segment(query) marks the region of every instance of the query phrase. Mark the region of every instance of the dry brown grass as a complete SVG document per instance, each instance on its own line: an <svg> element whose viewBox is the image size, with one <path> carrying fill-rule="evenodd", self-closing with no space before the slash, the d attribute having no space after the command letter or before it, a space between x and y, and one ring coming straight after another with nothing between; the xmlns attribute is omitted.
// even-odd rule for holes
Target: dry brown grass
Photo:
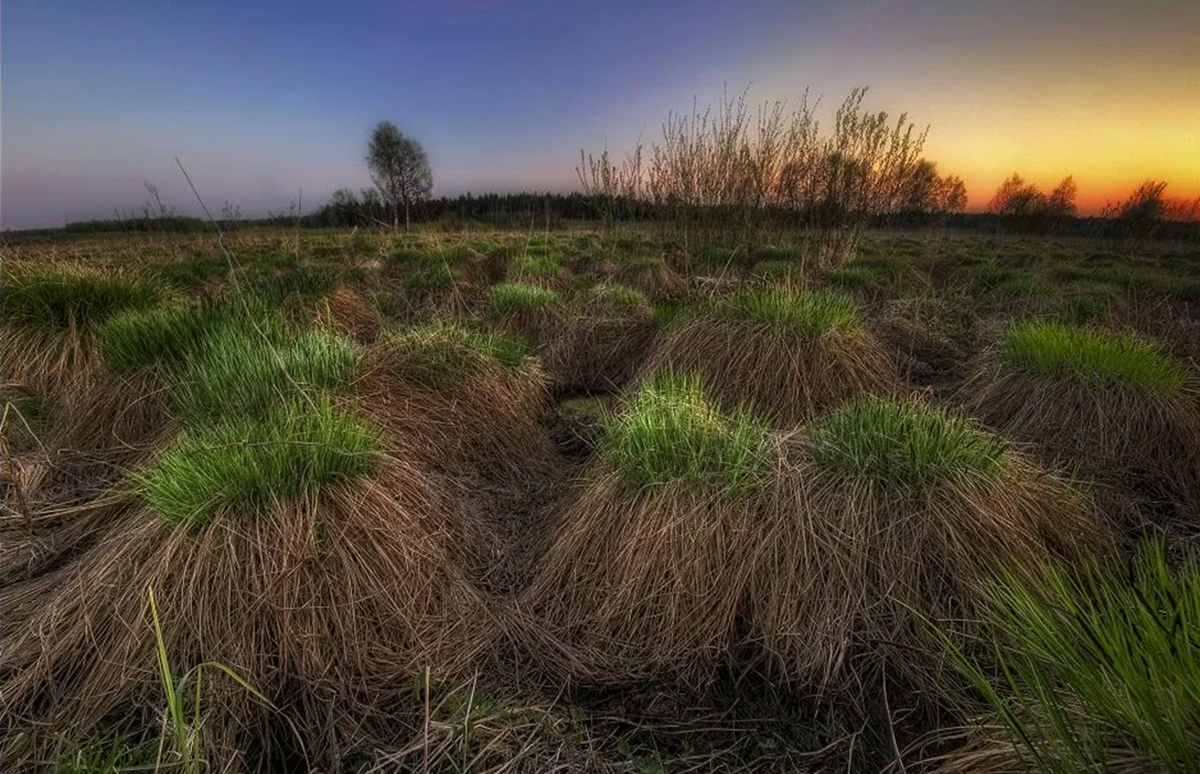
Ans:
<svg viewBox="0 0 1200 774"><path fill-rule="evenodd" d="M534 619L531 629L537 647L550 656L550 669L600 682L672 677L698 682L710 679L715 669L728 661L737 642L735 621L744 608L758 546L755 526L761 515L753 499L729 500L717 493L688 491L685 486L659 495L631 495L621 475L600 463L560 517L556 537L519 607Z"/></svg>
<svg viewBox="0 0 1200 774"><path fill-rule="evenodd" d="M319 302L312 319L315 324L328 327L340 336L351 339L361 344L370 344L377 340L381 332L382 322L379 314L361 294L349 288L339 288L328 297Z"/></svg>
<svg viewBox="0 0 1200 774"><path fill-rule="evenodd" d="M635 492L604 454L595 460L559 521L553 543L518 607L529 617L529 640L553 673L599 683L661 678L703 685L721 669L737 670L759 665L783 683L840 690L863 685L885 670L891 681L930 689L954 679L927 620L969 620L975 605L975 583L998 564L1035 573L1047 557L1109 550L1107 533L1093 520L1082 500L1024 456L1006 450L986 476L966 468L937 477L893 480L871 472L847 475L816 454L806 430L771 436L771 476L765 488L736 495L727 489L698 487L685 482L663 483L650 492ZM945 465L958 464L951 449Z"/></svg>
<svg viewBox="0 0 1200 774"><path fill-rule="evenodd" d="M780 336L766 327L700 317L661 333L641 371L642 377L668 372L697 372L703 374L716 397L727 410L748 401L782 427L792 427L830 406L859 393L897 394L901 383L896 367L875 339L865 331L849 333L833 330L818 336Z"/></svg>
<svg viewBox="0 0 1200 774"><path fill-rule="evenodd" d="M1132 504L1132 511L1175 509L1177 516L1191 521L1200 498L1200 410L1189 391L1167 396L1120 385L1096 386L1068 377L1057 377L1006 368L994 352L982 357L958 394L967 411L1001 433L1026 444L1046 463L1099 484L1110 512L1122 511L1121 503ZM1139 518L1126 513L1121 519Z"/></svg>
<svg viewBox="0 0 1200 774"><path fill-rule="evenodd" d="M546 431L537 422L548 400L544 375L534 359L517 368L508 368L492 357L478 357L466 371L438 372L441 366L413 356L412 343L400 336L384 340L366 351L357 383L356 411L382 429L386 444L404 444L426 468L438 474L447 496L461 503L460 519L452 525L454 558L482 585L499 590L517 583L540 546L540 515L530 511L529 499L561 476L563 463Z"/></svg>
<svg viewBox="0 0 1200 774"><path fill-rule="evenodd" d="M442 675L462 673L487 637L488 615L480 597L449 558L447 523L458 506L430 476L398 457L381 459L376 475L347 482L310 501L278 503L265 513L224 513L199 533L185 524L171 523L145 506L114 512L102 539L77 558L52 586L36 579L4 590L3 668L6 707L4 741L7 765L33 764L56 733L85 736L113 716L141 718L151 726L162 700L145 589L154 587L171 663L182 671L206 660L234 667L278 707L278 715L257 704L245 691L220 678L205 681L205 738L210 760L246 763L260 769L295 754L318 766L347 752L338 745L382 743L406 715L412 676L427 666Z"/></svg>
<svg viewBox="0 0 1200 774"><path fill-rule="evenodd" d="M662 299L682 296L688 289L688 280L662 261L635 261L620 267L617 275L621 282L642 292L652 299Z"/></svg>
<svg viewBox="0 0 1200 774"><path fill-rule="evenodd" d="M563 315L558 331L542 346L541 357L552 384L557 390L596 391L610 391L620 389L630 382L645 358L657 331L651 318L652 308L647 305L636 305L623 308L614 308L595 293Z"/></svg>
<svg viewBox="0 0 1200 774"><path fill-rule="evenodd" d="M974 585L998 564L1035 573L1047 557L1108 550L1107 534L1094 522L1082 500L1024 456L1007 452L994 479L965 473L918 486L897 486L868 479L842 477L816 461L802 431L789 440L779 500L772 505L778 515L764 523L762 539L765 550L749 594L752 621L769 662L783 678L835 685L856 673L868 673L885 663L889 677L910 680L929 687L954 678L924 620L963 621L971 619L975 603Z"/></svg>

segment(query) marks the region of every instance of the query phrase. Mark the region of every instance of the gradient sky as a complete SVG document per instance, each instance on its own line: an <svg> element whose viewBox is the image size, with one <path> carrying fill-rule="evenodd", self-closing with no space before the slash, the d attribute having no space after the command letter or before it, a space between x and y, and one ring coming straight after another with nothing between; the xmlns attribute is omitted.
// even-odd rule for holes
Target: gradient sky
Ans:
<svg viewBox="0 0 1200 774"><path fill-rule="evenodd" d="M199 212L173 158L180 156L212 210L228 199L250 216L283 209L302 191L306 211L325 201L334 188L369 185L363 160L367 135L377 120L391 119L424 144L433 165L436 194L516 190L572 190L580 148L621 150L657 139L667 112L719 100L724 84L734 93L750 85L749 100L795 99L806 85L831 109L855 85L870 85L868 104L932 125L925 155L966 180L972 210L984 207L1003 178L1015 171L1048 189L1067 174L1075 175L1084 212L1122 196L1145 178L1168 180L1168 196L1200 196L1200 3L1195 0L824 1L778 0L616 1L592 4L563 0L360 0L279 3L185 0L7 0L0 21L0 219L4 227L32 227L112 215L114 209L140 206L148 179L183 213Z"/></svg>

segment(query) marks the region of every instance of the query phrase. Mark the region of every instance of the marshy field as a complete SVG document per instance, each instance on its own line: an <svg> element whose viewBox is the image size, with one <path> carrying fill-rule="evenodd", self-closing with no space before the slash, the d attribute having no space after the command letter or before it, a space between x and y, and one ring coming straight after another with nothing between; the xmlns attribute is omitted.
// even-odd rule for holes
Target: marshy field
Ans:
<svg viewBox="0 0 1200 774"><path fill-rule="evenodd" d="M225 233L58 234L7 240L0 283L3 388L0 625L3 771L366 772L1164 772L1200 772L1200 248L1194 240L1134 243L937 228L868 231L837 265L811 261L807 234L784 231L750 248L634 224L521 229L247 228Z"/></svg>

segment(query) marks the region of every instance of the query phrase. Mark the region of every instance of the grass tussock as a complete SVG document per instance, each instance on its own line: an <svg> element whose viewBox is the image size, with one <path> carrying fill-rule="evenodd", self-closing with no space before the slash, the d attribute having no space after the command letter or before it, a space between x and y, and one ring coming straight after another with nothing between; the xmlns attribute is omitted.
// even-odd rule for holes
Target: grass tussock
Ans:
<svg viewBox="0 0 1200 774"><path fill-rule="evenodd" d="M688 282L686 278L675 271L660 256L642 256L621 260L617 274L620 282L636 289L653 299L662 299L680 296L688 289Z"/></svg>
<svg viewBox="0 0 1200 774"><path fill-rule="evenodd" d="M492 315L503 329L540 344L557 334L558 324L564 309L563 297L556 291L531 284L510 282L492 286L489 292L489 302Z"/></svg>
<svg viewBox="0 0 1200 774"><path fill-rule="evenodd" d="M6 271L0 281L3 295L3 321L5 325L23 326L61 330L91 328L117 312L152 308L166 301L167 291L159 284L143 278L106 276L82 271L38 271L25 269L17 271Z"/></svg>
<svg viewBox="0 0 1200 774"><path fill-rule="evenodd" d="M123 311L151 309L165 302L168 294L163 286L150 280L133 277L105 276L82 270L21 268L6 270L0 278L0 342L3 350L3 379L6 384L16 384L70 403L73 397L67 393L86 391L87 383L94 375L98 361L95 349L95 331L106 319Z"/></svg>
<svg viewBox="0 0 1200 774"><path fill-rule="evenodd" d="M453 322L441 321L411 327L388 337L387 344L392 362L402 369L406 380L413 384L431 388L454 387L461 388L474 377L498 365L507 370L518 371L532 367L533 349L519 337L496 331L479 332Z"/></svg>
<svg viewBox="0 0 1200 774"><path fill-rule="evenodd" d="M1133 503L1136 508L1171 517L1184 516L1194 507L1200 492L1200 416L1183 366L1138 341L1121 336L1043 323L1022 323L1012 327L1000 347L981 358L960 390L960 400L969 412L1008 437L1031 445L1047 464L1069 470L1100 485L1103 496Z"/></svg>
<svg viewBox="0 0 1200 774"><path fill-rule="evenodd" d="M699 377L664 375L639 387L623 413L607 420L602 453L634 493L655 493L674 486L697 487L735 495L761 488L766 482L769 470L770 454L766 427L744 410L726 414L709 399Z"/></svg>
<svg viewBox="0 0 1200 774"><path fill-rule="evenodd" d="M1188 376L1185 365L1158 352L1155 347L1141 340L1125 335L1046 322L1031 322L1014 326L1007 332L1002 351L1002 357L1007 366L1014 369L1028 369L1047 376L1079 380L1099 386L1124 386L1169 397L1177 394L1185 388Z"/></svg>
<svg viewBox="0 0 1200 774"><path fill-rule="evenodd" d="M338 335L363 344L368 344L377 340L382 330L382 324L379 313L367 298L350 288L339 288L322 301L317 307L313 316L313 321L317 326L327 327Z"/></svg>
<svg viewBox="0 0 1200 774"><path fill-rule="evenodd" d="M858 399L819 417L789 440L787 462L780 474L778 514L763 522L765 553L752 581L750 622L756 628L771 667L781 674L839 686L851 675L869 675L885 667L890 677L929 687L939 685L940 649L925 626L925 620L970 619L978 601L974 584L999 563L1022 573L1035 573L1048 555L1072 556L1107 550L1107 538L1076 494L1004 443L962 418L912 400L891 402L872 397Z"/></svg>
<svg viewBox="0 0 1200 774"><path fill-rule="evenodd" d="M555 291L529 284L517 282L518 283L504 283L493 286L490 291L491 310L498 315L547 312L562 302L561 296Z"/></svg>
<svg viewBox="0 0 1200 774"><path fill-rule="evenodd" d="M1010 571L1002 571L984 587L982 614L986 639L992 647L985 661L970 657L946 641L961 671L970 678L1000 723L987 725L979 737L946 759L942 770L987 772L1025 770L1057 774L1069 772L1190 772L1200 769L1200 562L1191 550L1179 562L1171 559L1160 542L1146 541L1126 569L1089 561L1079 568L1052 563L1038 585Z"/></svg>
<svg viewBox="0 0 1200 774"><path fill-rule="evenodd" d="M350 477L372 473L379 434L350 415L335 410L326 397L313 404L293 404L273 409L259 419L240 417L189 433L156 459L150 470L140 478L139 487L146 502L169 520L199 527L207 526L218 513L263 512L275 501L315 497L322 487Z"/></svg>
<svg viewBox="0 0 1200 774"><path fill-rule="evenodd" d="M779 336L802 336L814 338L833 332L844 334L854 334L862 330L856 305L851 298L843 294L821 291L802 291L773 286L742 291L714 300L711 305L711 313L719 319L756 326Z"/></svg>
<svg viewBox="0 0 1200 774"><path fill-rule="evenodd" d="M699 315L685 315L675 321L659 336L641 373L646 376L664 372L696 372L703 376L721 405L728 410L747 402L782 427L792 427L825 409L859 393L891 394L899 390L900 376L883 348L860 323L853 303L843 295L765 288L740 293L710 302Z"/></svg>
<svg viewBox="0 0 1200 774"><path fill-rule="evenodd" d="M916 401L894 402L871 396L854 399L819 419L808 431L808 449L815 462L831 474L848 479L868 480L884 485L913 486L964 477L996 478L1002 471L1008 444L1003 438L982 432L963 417Z"/></svg>
<svg viewBox="0 0 1200 774"><path fill-rule="evenodd" d="M362 755L420 728L419 706L411 698L411 676L426 668L446 677L464 674L490 634L488 611L453 559L449 525L462 519L461 505L423 470L387 454L378 456L373 474L349 476L297 499L265 498L253 519L227 509L214 513L209 528L197 531L189 520L170 522L153 507L127 507L111 513L99 538L72 559L70 575L53 584L37 578L5 587L3 752L7 766L26 771L49 758L59 738L81 739L104 732L114 716L152 734L161 726L162 690L154 665L159 653L147 606L146 588L153 588L161 620L162 651L181 675L204 663L229 664L275 707L269 710L240 686L216 673L186 690L200 690L203 758L240 769L282 769L295 764L324 769L349 756ZM199 450L200 455L160 473L207 486L212 497L238 499L251 494L209 477L233 472L224 462L209 468L211 450ZM313 483L312 474L288 451L288 475L298 487ZM181 491L169 507L190 518L201 495ZM295 440L312 439L311 415L296 414ZM366 434L334 423L324 429L363 440ZM262 464L269 451L254 460L241 451L243 464Z"/></svg>
<svg viewBox="0 0 1200 774"><path fill-rule="evenodd" d="M297 395L336 387L350 378L360 355L352 344L321 329L313 329L294 335L270 327L269 323L222 327L204 340L171 390L172 401L180 415L188 423L233 416L254 416L264 414L274 406Z"/></svg>
<svg viewBox="0 0 1200 774"><path fill-rule="evenodd" d="M182 364L202 348L203 342L217 331L235 323L239 317L237 310L227 302L202 301L196 304L164 307L158 309L125 311L108 318L98 331L99 349L104 362L114 370L131 372L159 364L170 366Z"/></svg>

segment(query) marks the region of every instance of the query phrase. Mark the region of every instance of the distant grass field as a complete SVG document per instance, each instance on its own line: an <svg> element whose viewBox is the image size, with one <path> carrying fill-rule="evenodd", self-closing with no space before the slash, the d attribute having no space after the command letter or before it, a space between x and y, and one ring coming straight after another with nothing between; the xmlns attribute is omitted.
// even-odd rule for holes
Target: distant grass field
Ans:
<svg viewBox="0 0 1200 774"><path fill-rule="evenodd" d="M1200 736L1197 504L1200 499L1200 246L1155 241L1118 255L1097 241L932 230L868 232L842 265L811 270L801 235L772 234L768 245L686 244L647 224L615 233L587 224L554 230L243 230L225 234L112 234L27 238L6 245L0 281L3 401L0 539L5 703L0 752L16 771L231 771L564 772L1021 771L1184 771L1194 767ZM172 695L198 713L164 736L161 723ZM718 330L738 347L678 337ZM147 611L147 586L160 602L157 638ZM688 360L686 373L660 368L664 352ZM947 567L975 573L960 589ZM1087 428L1053 420L1092 416Z"/></svg>

